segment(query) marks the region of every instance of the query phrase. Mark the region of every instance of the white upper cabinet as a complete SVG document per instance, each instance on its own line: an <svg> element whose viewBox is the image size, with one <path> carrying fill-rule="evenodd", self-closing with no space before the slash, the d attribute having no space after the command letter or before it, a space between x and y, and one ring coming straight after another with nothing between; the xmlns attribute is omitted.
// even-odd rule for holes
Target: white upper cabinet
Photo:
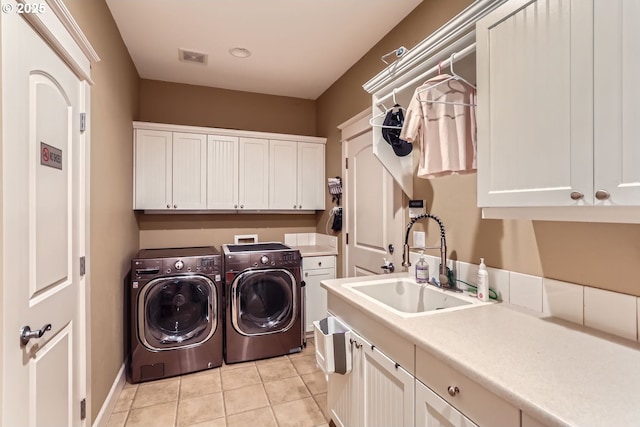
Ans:
<svg viewBox="0 0 640 427"><path fill-rule="evenodd" d="M321 210L325 208L325 198L324 194L325 188L325 149L324 144L291 141L271 140L269 157L270 161L269 198L269 208L276 209Z"/></svg>
<svg viewBox="0 0 640 427"><path fill-rule="evenodd" d="M206 205L206 181L204 181L206 164L206 136L197 134L179 133L137 129L136 133L135 146L135 165L134 208L139 209L204 209Z"/></svg>
<svg viewBox="0 0 640 427"><path fill-rule="evenodd" d="M301 142L298 145L297 165L298 169L297 178L297 193L298 209L309 210L325 210L325 193L326 189L325 170L325 148L324 144Z"/></svg>
<svg viewBox="0 0 640 427"><path fill-rule="evenodd" d="M134 209L169 209L172 205L172 132L137 129L135 133L134 148Z"/></svg>
<svg viewBox="0 0 640 427"><path fill-rule="evenodd" d="M206 209L206 195L207 139L206 135L183 133L173 133L172 179L173 209Z"/></svg>
<svg viewBox="0 0 640 427"><path fill-rule="evenodd" d="M297 159L298 143L294 141L271 140L269 143L269 207L273 209L298 209L297 192L298 182L298 164Z"/></svg>
<svg viewBox="0 0 640 427"><path fill-rule="evenodd" d="M640 122L636 103L640 90L633 80L640 70L640 57L635 46L640 34L637 23L640 18L640 6L624 0L603 1L599 0L511 0L479 21L477 26L478 136L478 207L549 207L640 206L640 168L635 167L640 161ZM584 212L573 211L565 219L572 219Z"/></svg>
<svg viewBox="0 0 640 427"><path fill-rule="evenodd" d="M595 0L594 5L594 111L596 119L594 123L594 156L595 164L594 187L596 198L599 190L602 200L596 199L597 204L608 204L634 206L640 206L640 125L640 86L637 79L640 74L640 52L638 45L640 38L640 5L639 1L617 0ZM610 193L609 199L603 192Z"/></svg>
<svg viewBox="0 0 640 427"><path fill-rule="evenodd" d="M571 193L581 191L585 196L584 203L593 194L593 137L591 124L593 119L592 58L590 42L592 11L588 1L523 1L510 1L480 21L477 26L478 142L478 206L568 206L580 203L571 198Z"/></svg>
<svg viewBox="0 0 640 427"><path fill-rule="evenodd" d="M239 138L231 136L208 135L207 140L207 208L229 210L238 209L239 205L238 185L239 181Z"/></svg>
<svg viewBox="0 0 640 427"><path fill-rule="evenodd" d="M293 212L322 210L325 206L325 138L258 132L141 122L134 122L134 209L145 210L152 212L161 210L226 212L231 211L272 211Z"/></svg>
<svg viewBox="0 0 640 427"><path fill-rule="evenodd" d="M240 144L239 151L240 162L239 167L239 209L267 209L269 206L269 142L267 139L253 138L242 138L238 139Z"/></svg>

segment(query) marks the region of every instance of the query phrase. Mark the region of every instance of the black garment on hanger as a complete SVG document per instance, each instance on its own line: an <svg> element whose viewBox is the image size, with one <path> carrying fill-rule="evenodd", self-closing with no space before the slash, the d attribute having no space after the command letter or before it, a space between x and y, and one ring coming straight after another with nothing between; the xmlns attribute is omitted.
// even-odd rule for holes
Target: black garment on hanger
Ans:
<svg viewBox="0 0 640 427"><path fill-rule="evenodd" d="M411 153L413 148L412 144L399 138L404 121L404 116L402 108L399 104L395 104L393 108L388 111L383 122L382 133L383 138L391 145L396 155L402 157Z"/></svg>

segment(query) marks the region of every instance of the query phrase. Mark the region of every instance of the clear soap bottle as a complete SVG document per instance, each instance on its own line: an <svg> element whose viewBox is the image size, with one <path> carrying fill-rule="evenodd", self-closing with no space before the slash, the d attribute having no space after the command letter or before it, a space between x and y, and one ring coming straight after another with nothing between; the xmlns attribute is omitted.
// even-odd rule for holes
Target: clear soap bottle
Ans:
<svg viewBox="0 0 640 427"><path fill-rule="evenodd" d="M429 266L424 258L424 254L422 250L419 259L415 267L415 277L417 283L424 284L428 282L429 278Z"/></svg>

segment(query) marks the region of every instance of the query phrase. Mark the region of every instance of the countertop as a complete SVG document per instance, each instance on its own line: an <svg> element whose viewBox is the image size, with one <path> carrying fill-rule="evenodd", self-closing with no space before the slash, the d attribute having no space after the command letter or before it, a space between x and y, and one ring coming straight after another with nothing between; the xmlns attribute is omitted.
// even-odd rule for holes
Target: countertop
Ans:
<svg viewBox="0 0 640 427"><path fill-rule="evenodd" d="M338 255L337 248L326 245L305 245L301 246L292 246L292 248L300 251L302 257L321 256L325 256Z"/></svg>
<svg viewBox="0 0 640 427"><path fill-rule="evenodd" d="M451 312L435 312L417 317L405 318L383 308L341 285L363 280L357 277L322 281L322 286L329 292L370 315L417 346L429 352L513 405L550 426L623 426L640 425L640 406L636 401L640 393L640 344L557 319L539 316L502 304L492 304ZM387 276L406 277L406 272Z"/></svg>

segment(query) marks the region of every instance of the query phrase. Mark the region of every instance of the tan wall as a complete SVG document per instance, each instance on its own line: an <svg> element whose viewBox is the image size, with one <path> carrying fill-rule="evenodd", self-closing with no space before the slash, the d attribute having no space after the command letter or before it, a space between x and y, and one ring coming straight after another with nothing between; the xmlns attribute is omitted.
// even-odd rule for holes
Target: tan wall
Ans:
<svg viewBox="0 0 640 427"><path fill-rule="evenodd" d="M144 121L268 132L316 136L316 118L315 101L286 97L259 94L142 79L140 89L140 120ZM315 231L317 220L315 214L297 215L232 214L216 215L163 215L139 214L140 248L212 245L219 248L223 243L233 243L234 234L258 234L260 241L283 241L285 233L302 233Z"/></svg>
<svg viewBox="0 0 640 427"><path fill-rule="evenodd" d="M260 94L199 86L142 79L140 87L140 120L153 122L269 132L316 136L316 118L315 101L295 98Z"/></svg>
<svg viewBox="0 0 640 427"><path fill-rule="evenodd" d="M371 106L371 96L361 86L387 66L379 59L382 55L400 46L411 48L423 40L471 3L471 0L424 0L417 8L390 32L317 100L318 135L327 137L327 168L326 173L328 177L341 175L342 161L339 125ZM329 209L319 217L317 232L323 232L329 215ZM338 274L342 273L342 259L338 256ZM328 197L326 206L332 206ZM341 240L345 230L338 235ZM402 247L400 242L396 247Z"/></svg>
<svg viewBox="0 0 640 427"><path fill-rule="evenodd" d="M222 244L234 242L234 235L257 234L259 241L284 241L284 233L306 233L315 232L316 218L314 214L289 214L285 215L255 214L239 214L235 215L146 215L145 220L140 222L140 248L158 248L192 246L213 246L219 249Z"/></svg>
<svg viewBox="0 0 640 427"><path fill-rule="evenodd" d="M105 2L101 0L64 0L67 6L102 60L92 67L92 78L96 84L91 88L91 173L90 230L91 246L88 254L91 302L91 336L90 363L91 373L91 420L95 420L124 360L123 337L123 280L129 268L130 260L138 248L138 229L132 209L132 120L137 119L139 78Z"/></svg>
<svg viewBox="0 0 640 427"><path fill-rule="evenodd" d="M429 180L414 178L414 199L427 199L428 211L440 217L446 226L449 254L452 258L477 264L481 256L489 266L572 282L640 296L640 289L635 278L640 274L640 225L529 221L523 220L482 220L480 211L476 206L476 174L462 176L452 176ZM360 87L386 66L379 59L381 55L403 45L409 48L425 38L433 31L469 4L469 0L426 0L395 28L360 61L318 99L318 135L328 136L327 157L327 176L339 175L341 171L341 150L337 126L370 106L370 96ZM318 220L318 231L323 230L328 212ZM434 234L434 225L429 225L428 233ZM413 229L422 229L423 225L419 223Z"/></svg>

